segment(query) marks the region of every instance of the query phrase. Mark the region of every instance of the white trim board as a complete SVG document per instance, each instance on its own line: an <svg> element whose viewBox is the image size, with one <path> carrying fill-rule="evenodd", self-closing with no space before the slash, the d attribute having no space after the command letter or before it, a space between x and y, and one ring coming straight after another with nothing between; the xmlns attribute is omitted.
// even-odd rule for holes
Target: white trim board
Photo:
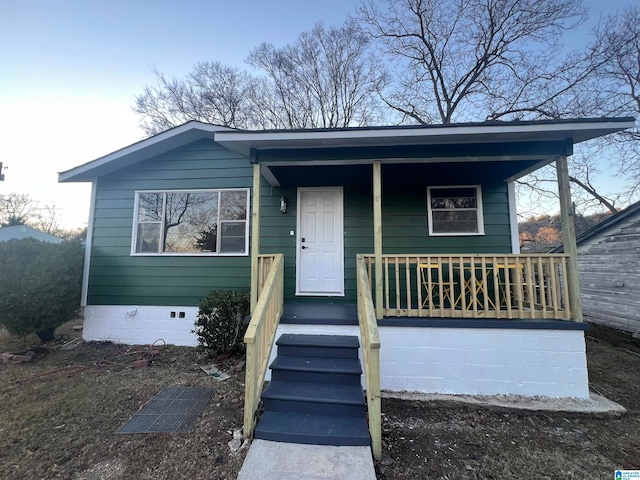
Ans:
<svg viewBox="0 0 640 480"><path fill-rule="evenodd" d="M517 214L517 206L516 202L515 185L514 181L507 182L510 225L511 240L512 254L520 254L520 249L519 234Z"/></svg>
<svg viewBox="0 0 640 480"><path fill-rule="evenodd" d="M85 245L85 251L81 292L81 307L85 307L87 304L90 269L91 255L93 234L96 202L97 190L97 179L92 180L91 188L90 207L88 224L87 229L87 235Z"/></svg>

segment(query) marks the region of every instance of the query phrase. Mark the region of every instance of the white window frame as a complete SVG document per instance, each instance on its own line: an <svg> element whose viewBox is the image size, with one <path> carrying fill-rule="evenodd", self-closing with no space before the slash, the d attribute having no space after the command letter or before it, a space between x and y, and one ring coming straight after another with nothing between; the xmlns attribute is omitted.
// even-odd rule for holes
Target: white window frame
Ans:
<svg viewBox="0 0 640 480"><path fill-rule="evenodd" d="M131 256L194 256L227 256L236 257L249 255L250 215L251 217L250 204L251 193L249 188L228 188L224 189L191 189L177 190L173 189L135 190L131 248L130 253ZM164 195L172 193L220 193L226 191L241 191L246 192L247 198L247 204L245 224L245 243L244 252L239 253L233 252L228 253L210 252L136 252L138 226L139 194L159 193ZM160 240L163 236L166 201L163 200L162 220L160 222ZM218 195L218 212L220 212L220 207L221 195ZM217 250L219 250L219 244L222 235L218 235L217 242ZM226 220L222 221L218 220L218 225L221 233L221 222L230 222Z"/></svg>
<svg viewBox="0 0 640 480"><path fill-rule="evenodd" d="M484 228L483 207L481 185L436 185L427 187L427 203L429 236L480 236L484 235ZM470 210L477 211L477 216L478 232L447 232L441 233L433 231L433 215L431 205L431 191L434 190L446 189L448 188L473 188L476 190L477 208L454 209L463 211Z"/></svg>

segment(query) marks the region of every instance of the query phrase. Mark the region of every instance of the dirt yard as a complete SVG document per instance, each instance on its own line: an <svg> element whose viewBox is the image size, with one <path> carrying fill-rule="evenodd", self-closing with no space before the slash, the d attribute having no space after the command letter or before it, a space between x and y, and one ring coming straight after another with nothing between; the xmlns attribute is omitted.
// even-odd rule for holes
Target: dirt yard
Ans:
<svg viewBox="0 0 640 480"><path fill-rule="evenodd" d="M84 479L235 479L246 452L231 453L228 446L233 430L242 427L243 372L234 374L226 381L214 382L195 365L199 352L191 348L167 347L149 368L98 367L100 360L119 348L110 343L88 343L67 351L56 348L79 335L69 323L58 330L61 339L38 351L31 362L21 365L0 364L0 478L22 479L45 478ZM594 390L627 407L628 413L620 417L530 412L467 406L450 402L418 402L384 399L384 458L376 466L379 479L554 479L561 478L590 479L613 478L614 468L640 469L640 341L608 329L593 327L587 335L590 382ZM151 397L165 386L215 387L216 393L190 433L116 435L116 431ZM0 332L0 352L25 350L35 345L37 338L15 339ZM220 361L223 371L238 363L239 358ZM69 366L79 367L48 373Z"/></svg>

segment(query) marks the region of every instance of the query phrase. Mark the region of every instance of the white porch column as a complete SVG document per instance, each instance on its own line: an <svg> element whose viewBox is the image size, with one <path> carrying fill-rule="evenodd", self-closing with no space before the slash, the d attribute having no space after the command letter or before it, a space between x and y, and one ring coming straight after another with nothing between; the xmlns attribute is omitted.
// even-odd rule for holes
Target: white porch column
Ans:
<svg viewBox="0 0 640 480"><path fill-rule="evenodd" d="M250 310L252 314L258 301L258 261L260 246L260 203L261 169L259 163L254 163L253 168L253 200L251 205L252 209L251 220L252 218L251 235L251 276L250 299Z"/></svg>
<svg viewBox="0 0 640 480"><path fill-rule="evenodd" d="M382 266L382 231L381 208L381 162L378 160L373 162L373 203L374 225L374 243L375 265L375 300L376 318L379 320L383 318L383 289Z"/></svg>
<svg viewBox="0 0 640 480"><path fill-rule="evenodd" d="M577 250L575 227L569 181L568 165L566 156L559 156L556 160L556 164L558 187L561 213L562 235L564 249L564 253L569 254L567 269L567 280L569 295L568 302L571 309L571 317L573 321L581 322L583 320L578 269Z"/></svg>

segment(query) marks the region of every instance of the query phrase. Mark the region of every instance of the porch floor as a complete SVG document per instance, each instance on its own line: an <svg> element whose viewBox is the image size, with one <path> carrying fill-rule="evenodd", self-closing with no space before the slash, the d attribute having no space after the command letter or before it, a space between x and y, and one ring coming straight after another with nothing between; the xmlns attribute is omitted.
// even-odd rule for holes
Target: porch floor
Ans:
<svg viewBox="0 0 640 480"><path fill-rule="evenodd" d="M459 318L425 317L385 317L377 322L379 326L416 327L471 328L504 328L527 329L588 330L588 323L556 319L515 319ZM285 302L280 324L331 325L358 325L357 312L357 305L353 303L305 303Z"/></svg>
<svg viewBox="0 0 640 480"><path fill-rule="evenodd" d="M332 325L358 325L357 312L357 305L354 303L303 303L285 302L282 317L279 323L286 324L309 324Z"/></svg>

